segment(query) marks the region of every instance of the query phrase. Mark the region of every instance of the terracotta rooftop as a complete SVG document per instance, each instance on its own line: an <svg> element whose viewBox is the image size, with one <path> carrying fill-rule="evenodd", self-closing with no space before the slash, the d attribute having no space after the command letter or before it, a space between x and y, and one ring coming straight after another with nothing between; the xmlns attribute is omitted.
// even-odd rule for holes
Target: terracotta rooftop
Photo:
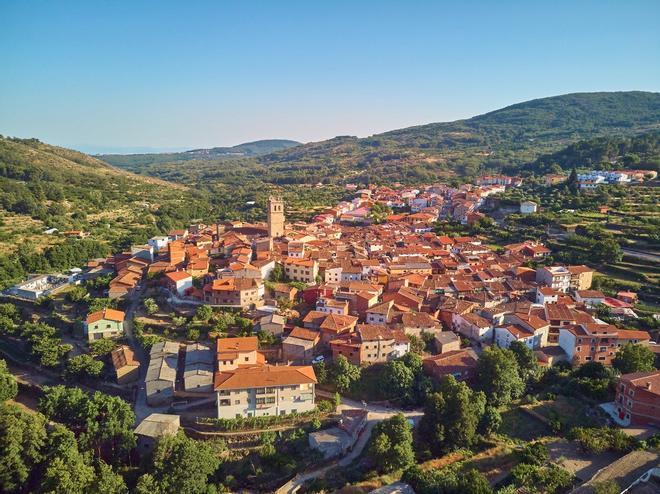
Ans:
<svg viewBox="0 0 660 494"><path fill-rule="evenodd" d="M312 366L282 366L260 365L257 366L245 367L232 370L216 372L214 378L214 387L216 390L221 389L238 389L277 386L308 384L315 384L317 380Z"/></svg>
<svg viewBox="0 0 660 494"><path fill-rule="evenodd" d="M117 322L123 322L125 317L124 311L121 311L109 308L106 308L98 311L93 312L88 315L86 320L87 324L91 324L100 320L109 320Z"/></svg>

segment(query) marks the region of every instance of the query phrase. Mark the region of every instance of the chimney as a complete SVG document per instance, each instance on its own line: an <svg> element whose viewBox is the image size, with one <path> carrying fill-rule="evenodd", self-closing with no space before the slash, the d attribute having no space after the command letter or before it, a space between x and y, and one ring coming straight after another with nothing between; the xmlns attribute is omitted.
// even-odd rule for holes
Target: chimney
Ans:
<svg viewBox="0 0 660 494"><path fill-rule="evenodd" d="M651 382L649 381L647 382L646 383L646 388L647 390L651 390Z"/></svg>

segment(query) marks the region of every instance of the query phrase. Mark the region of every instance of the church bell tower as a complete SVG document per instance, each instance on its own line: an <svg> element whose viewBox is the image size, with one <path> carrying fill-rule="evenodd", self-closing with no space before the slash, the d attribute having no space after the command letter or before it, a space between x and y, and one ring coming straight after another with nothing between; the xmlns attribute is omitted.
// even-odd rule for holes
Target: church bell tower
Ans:
<svg viewBox="0 0 660 494"><path fill-rule="evenodd" d="M268 229L269 237L272 238L282 237L284 234L284 202L282 198L271 196L268 201Z"/></svg>

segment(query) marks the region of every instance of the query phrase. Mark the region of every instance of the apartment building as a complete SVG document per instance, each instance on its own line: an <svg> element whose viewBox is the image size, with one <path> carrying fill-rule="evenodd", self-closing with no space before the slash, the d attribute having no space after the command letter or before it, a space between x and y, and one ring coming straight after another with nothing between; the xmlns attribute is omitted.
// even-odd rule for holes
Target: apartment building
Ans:
<svg viewBox="0 0 660 494"><path fill-rule="evenodd" d="M263 291L263 287L258 280L251 278L224 278L215 280L203 287L203 299L205 303L215 306L250 308L260 305L262 301Z"/></svg>
<svg viewBox="0 0 660 494"><path fill-rule="evenodd" d="M318 262L313 259L286 258L283 263L286 277L291 280L311 284L315 284L319 269Z"/></svg>
<svg viewBox="0 0 660 494"><path fill-rule="evenodd" d="M551 266L547 267L541 267L536 270L536 281L549 287L555 290L560 291L565 293L569 290L571 282L571 273L565 266Z"/></svg>
<svg viewBox="0 0 660 494"><path fill-rule="evenodd" d="M623 425L643 425L660 426L660 370L649 372L641 372L621 375L619 379L616 390L615 405L618 418Z"/></svg>
<svg viewBox="0 0 660 494"><path fill-rule="evenodd" d="M217 417L225 419L256 416L271 416L307 412L314 409L315 387L317 380L312 366L275 366L263 364L216 372L214 383L216 394Z"/></svg>
<svg viewBox="0 0 660 494"><path fill-rule="evenodd" d="M587 290L591 288L593 278L594 270L584 265L576 265L574 266L568 266L568 270L570 274L570 288L573 290Z"/></svg>
<svg viewBox="0 0 660 494"><path fill-rule="evenodd" d="M592 361L601 363L605 365L610 365L618 349L627 343L640 344L648 344L650 340L649 333L642 331L620 329L615 326L607 324L587 323L559 329L559 345L567 355L569 361L578 364Z"/></svg>
<svg viewBox="0 0 660 494"><path fill-rule="evenodd" d="M402 331L391 330L379 325L362 324L357 326L356 332L341 336L328 342L334 358L343 355L350 362L356 365L369 364L388 361L405 355L410 350L410 341Z"/></svg>

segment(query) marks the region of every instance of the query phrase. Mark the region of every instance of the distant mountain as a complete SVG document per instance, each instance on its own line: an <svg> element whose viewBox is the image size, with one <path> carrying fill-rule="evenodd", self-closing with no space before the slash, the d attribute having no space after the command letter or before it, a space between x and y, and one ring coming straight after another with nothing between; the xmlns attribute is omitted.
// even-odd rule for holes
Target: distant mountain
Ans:
<svg viewBox="0 0 660 494"><path fill-rule="evenodd" d="M169 153L120 154L102 154L97 157L110 164L134 171L138 171L142 165L148 165L156 163L165 163L184 162L194 160L206 160L224 158L256 157L297 146L302 144L296 141L280 139L271 139L245 143L230 147L217 147L206 149L195 149L181 152Z"/></svg>
<svg viewBox="0 0 660 494"><path fill-rule="evenodd" d="M260 157L257 161L270 167L281 165L288 170L303 168L307 177L317 175L313 170L318 170L319 179L332 176L364 181L393 180L427 180L443 176L476 174L483 168L498 168L505 165L519 166L534 159L540 155L558 150L573 142L600 136L628 136L660 128L660 93L636 92L577 93L528 101L465 120L416 126L388 132L361 139L346 136L304 145Z"/></svg>
<svg viewBox="0 0 660 494"><path fill-rule="evenodd" d="M634 91L624 92L577 93L539 99L517 104L468 119L451 122L428 124L396 130L363 138L343 136L319 142L303 144L255 156L245 155L231 161L227 155L215 155L196 152L171 155L138 155L128 164L112 157L101 157L109 163L145 174L184 183L216 182L238 184L257 181L276 184L342 183L346 182L373 183L398 181L410 183L437 180L455 180L487 171L505 170L515 173L526 168L540 156L556 152L577 141L609 136L626 137L660 129L660 93ZM192 155L195 159L194 166L181 167L181 161L188 160Z"/></svg>

